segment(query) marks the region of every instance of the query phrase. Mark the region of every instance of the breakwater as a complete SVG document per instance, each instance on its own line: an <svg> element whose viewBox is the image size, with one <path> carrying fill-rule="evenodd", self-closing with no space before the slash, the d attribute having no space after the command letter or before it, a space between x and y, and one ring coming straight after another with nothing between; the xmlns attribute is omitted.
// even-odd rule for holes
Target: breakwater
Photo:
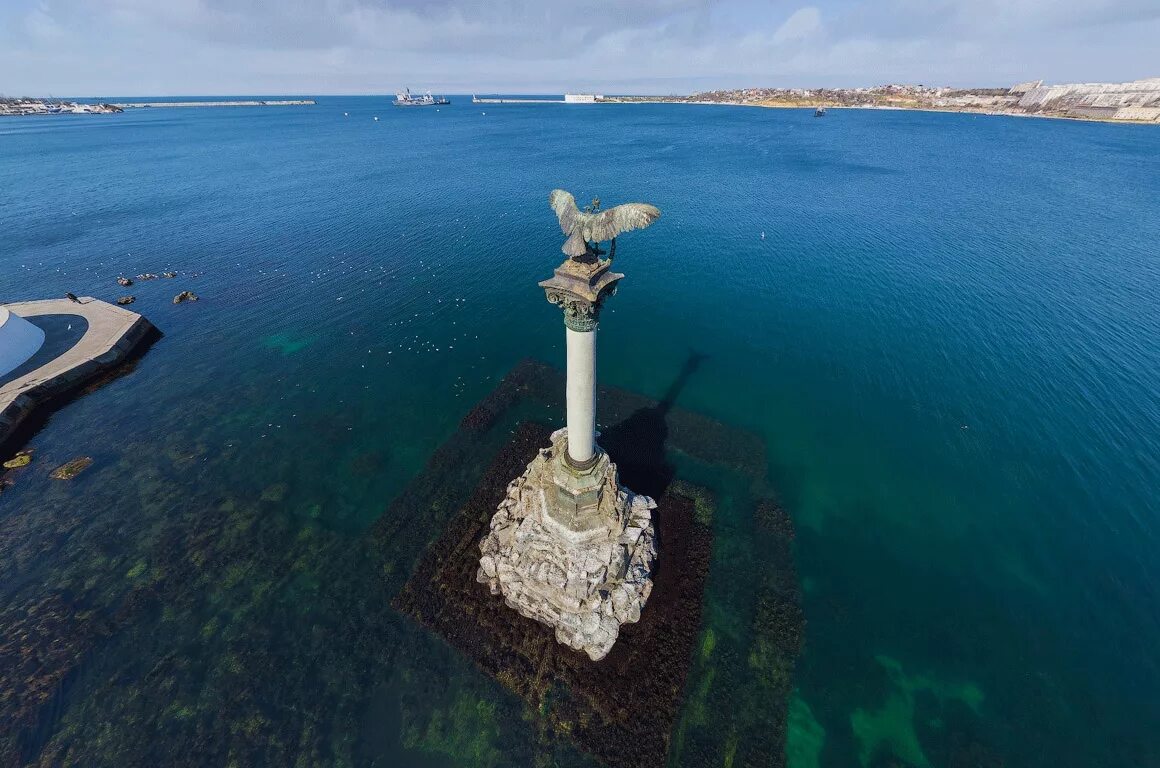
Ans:
<svg viewBox="0 0 1160 768"><path fill-rule="evenodd" d="M479 104L550 104L565 103L564 99L545 99L523 98L481 98L473 96L472 103Z"/></svg>
<svg viewBox="0 0 1160 768"><path fill-rule="evenodd" d="M122 109L153 108L181 108L204 107L250 107L273 106L300 106L315 105L316 101L312 99L303 99L301 100L240 100L218 101L150 102L135 102L117 103L116 106Z"/></svg>
<svg viewBox="0 0 1160 768"><path fill-rule="evenodd" d="M0 386L0 447L9 447L20 434L20 429L37 409L76 389L101 373L115 367L158 334L153 325L141 315L90 297L82 297L77 302L61 299L23 302L6 305L5 309L12 315L26 320L48 316L69 316L79 323L87 323L87 329L78 342L58 356L27 372L18 367L13 375L17 377ZM38 361L34 357L29 365L34 365Z"/></svg>

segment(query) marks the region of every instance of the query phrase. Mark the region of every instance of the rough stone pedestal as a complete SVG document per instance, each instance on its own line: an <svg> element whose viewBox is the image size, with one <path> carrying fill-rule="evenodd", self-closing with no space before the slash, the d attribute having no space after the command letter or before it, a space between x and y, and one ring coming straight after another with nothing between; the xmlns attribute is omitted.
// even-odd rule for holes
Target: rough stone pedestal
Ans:
<svg viewBox="0 0 1160 768"><path fill-rule="evenodd" d="M598 661L606 655L616 641L621 623L636 622L652 590L651 571L657 550L651 512L656 502L619 486L615 466L602 451L593 467L580 471L563 460L568 445L566 428L553 433L551 447L543 450L512 483L491 522L490 531L480 544L482 555L476 580L487 585L493 594L503 594L506 604L525 616L555 628L556 639Z"/></svg>

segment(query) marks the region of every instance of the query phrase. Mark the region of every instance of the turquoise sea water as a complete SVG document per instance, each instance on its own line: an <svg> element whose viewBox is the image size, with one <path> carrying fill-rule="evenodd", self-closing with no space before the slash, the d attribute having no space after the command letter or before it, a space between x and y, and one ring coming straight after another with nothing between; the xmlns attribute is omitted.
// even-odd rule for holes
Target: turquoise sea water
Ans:
<svg viewBox="0 0 1160 768"><path fill-rule="evenodd" d="M250 509L254 561L235 560L210 582L188 582L189 603L159 607L95 641L23 748L28 761L68 746L99 764L150 764L141 754L105 751L138 728L161 745L215 710L215 669L240 663L221 650L240 635L328 647L312 616L320 571L268 578L272 560L303 556L289 541L338 562L478 400L525 355L563 365L563 325L536 285L560 260L561 237L545 196L560 185L584 199L652 201L665 212L658 224L619 243L616 265L628 275L601 322L600 381L660 398L692 354L704 355L677 404L757 433L767 442L770 476L795 521L807 627L790 714L790 766L1160 766L1160 283L1160 131L1150 127L911 112L768 110L676 105L471 105L462 97L442 110L393 110L385 98L328 98L303 108L154 110L119 115L13 119L0 125L0 302L85 293L110 300L127 293L165 335L129 374L66 406L31 441L36 461L0 499L0 614L55 594L76 613L109 613L152 571L171 521ZM452 659L441 693L453 705L425 712L403 674L375 682L375 702L352 697L332 721L311 723L323 764L508 764L527 724L494 716L504 694ZM166 664L182 667L170 707L133 722L103 697L165 679ZM269 680L258 718L227 725L232 732L261 733L300 706L277 696L282 675L290 693L301 670L252 669ZM81 454L95 465L70 484L48 479L47 470ZM270 600L302 609L302 620L270 628L260 607ZM119 288L115 277L171 269L181 277ZM170 304L186 288L202 296L198 304ZM732 712L709 715L727 732ZM207 537L237 536L228 524Z"/></svg>

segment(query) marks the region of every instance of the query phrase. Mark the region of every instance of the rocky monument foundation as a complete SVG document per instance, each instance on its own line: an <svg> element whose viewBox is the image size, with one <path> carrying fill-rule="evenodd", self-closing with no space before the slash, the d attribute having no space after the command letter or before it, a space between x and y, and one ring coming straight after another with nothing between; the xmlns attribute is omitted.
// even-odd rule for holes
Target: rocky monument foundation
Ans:
<svg viewBox="0 0 1160 768"><path fill-rule="evenodd" d="M616 234L650 225L661 213L653 206L634 203L600 211L597 199L581 213L570 194L556 189L549 199L568 238L563 250L569 256L541 286L549 302L563 309L567 349L567 427L552 434L551 445L541 450L522 475L511 482L482 543L477 579L521 614L554 628L557 640L599 661L615 644L622 624L638 621L652 589L651 573L657 552L652 513L657 503L620 485L615 465L595 441L595 339L601 308L624 275L611 271L612 258L605 259L599 243L610 239L614 255Z"/></svg>
<svg viewBox="0 0 1160 768"><path fill-rule="evenodd" d="M609 522L578 535L560 524L559 509L552 510L548 490L560 488L554 476L563 462L558 458L566 449L566 429L555 433L551 448L543 449L524 474L513 481L491 524L490 532L481 545L479 580L487 583L493 594L504 594L506 604L528 617L555 628L557 641L588 654L594 661L605 656L617 640L620 624L637 621L653 587L650 575L656 551L651 511L656 505L652 499L618 487L615 468L604 456L601 498L593 515Z"/></svg>

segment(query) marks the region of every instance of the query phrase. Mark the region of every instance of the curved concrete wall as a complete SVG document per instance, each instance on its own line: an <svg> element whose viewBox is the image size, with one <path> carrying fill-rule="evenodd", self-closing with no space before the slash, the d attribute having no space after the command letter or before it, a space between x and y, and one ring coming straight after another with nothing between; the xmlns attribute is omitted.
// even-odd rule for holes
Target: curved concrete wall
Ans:
<svg viewBox="0 0 1160 768"><path fill-rule="evenodd" d="M0 306L0 376L4 376L17 368L33 356L41 347L45 339L44 331L23 318L11 313L8 309Z"/></svg>

